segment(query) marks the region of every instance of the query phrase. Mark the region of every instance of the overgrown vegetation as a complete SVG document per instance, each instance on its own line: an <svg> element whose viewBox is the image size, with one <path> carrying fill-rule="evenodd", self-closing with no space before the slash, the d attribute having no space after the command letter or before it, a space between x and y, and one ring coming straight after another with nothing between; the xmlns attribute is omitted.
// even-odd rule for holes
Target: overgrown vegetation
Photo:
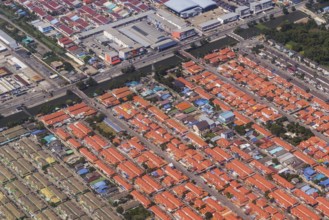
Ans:
<svg viewBox="0 0 329 220"><path fill-rule="evenodd" d="M142 206L138 206L138 207L131 209L125 212L124 213L123 215L125 220L144 220L150 217L150 213L144 208Z"/></svg>
<svg viewBox="0 0 329 220"><path fill-rule="evenodd" d="M0 8L0 14L4 15L5 16L22 29L28 34L32 37L38 40L48 47L49 49L55 53L57 53L62 56L66 55L65 54L65 50L58 45L57 46L56 40L46 36L29 23L29 22L34 20L38 18L37 17L26 10L17 5L14 7L9 7L2 4ZM15 14L15 12L20 9L24 10L27 14L24 16L19 16ZM17 29L16 32L12 32L14 38L17 39L19 31ZM9 23L3 20L0 21L7 24L6 25L10 24Z"/></svg>
<svg viewBox="0 0 329 220"><path fill-rule="evenodd" d="M329 6L329 0L316 0L318 1L311 0L307 0L309 1L305 4L306 8L307 8L315 12L322 12L325 7Z"/></svg>
<svg viewBox="0 0 329 220"><path fill-rule="evenodd" d="M278 120L275 122L270 122L266 123L265 127L274 135L283 139L295 146L308 139L314 135L310 129L308 129L296 122L288 122L286 118L282 118L284 119Z"/></svg>
<svg viewBox="0 0 329 220"><path fill-rule="evenodd" d="M268 30L275 29L281 25L285 23L294 23L294 22L303 18L307 17L308 16L304 13L300 11L296 11L292 10L293 11L289 13L279 17L274 17L274 15L270 15L269 18L261 19L260 19L258 24L257 21L252 21L247 24L249 28L241 28L239 27L233 31L235 33L239 35L245 39L251 38L263 33Z"/></svg>
<svg viewBox="0 0 329 220"><path fill-rule="evenodd" d="M253 123L249 123L245 125L238 125L234 126L234 129L238 134L243 136L243 134L244 136L249 128L250 130Z"/></svg>
<svg viewBox="0 0 329 220"><path fill-rule="evenodd" d="M329 65L329 32L326 28L322 26L318 26L312 19L305 24L298 24L286 23L281 26L280 30L271 29L266 31L265 34L268 38L272 39L282 44L287 45L293 50L299 53L305 57L310 59L322 65Z"/></svg>

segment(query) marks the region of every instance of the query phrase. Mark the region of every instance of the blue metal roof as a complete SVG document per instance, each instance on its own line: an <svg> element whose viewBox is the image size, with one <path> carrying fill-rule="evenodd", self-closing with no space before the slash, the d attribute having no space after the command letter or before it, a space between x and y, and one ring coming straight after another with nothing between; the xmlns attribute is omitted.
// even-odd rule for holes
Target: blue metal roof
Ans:
<svg viewBox="0 0 329 220"><path fill-rule="evenodd" d="M308 167L304 169L303 174L307 177L309 177L315 174L316 172L310 167Z"/></svg>
<svg viewBox="0 0 329 220"><path fill-rule="evenodd" d="M226 118L234 117L235 116L233 112L231 111L226 111L222 113L221 112L220 117L227 119Z"/></svg>
<svg viewBox="0 0 329 220"><path fill-rule="evenodd" d="M328 178L325 180L320 182L319 185L325 186L325 187L329 186L329 179Z"/></svg>

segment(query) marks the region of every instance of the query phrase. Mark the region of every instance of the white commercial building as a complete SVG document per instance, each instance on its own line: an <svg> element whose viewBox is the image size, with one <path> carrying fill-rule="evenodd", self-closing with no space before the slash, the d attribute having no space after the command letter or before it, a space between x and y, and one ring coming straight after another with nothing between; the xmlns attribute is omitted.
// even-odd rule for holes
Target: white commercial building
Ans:
<svg viewBox="0 0 329 220"><path fill-rule="evenodd" d="M250 8L246 6L240 6L235 9L235 13L236 13L241 17L239 18L244 18L249 16L251 15Z"/></svg>
<svg viewBox="0 0 329 220"><path fill-rule="evenodd" d="M250 3L250 9L254 14L258 13L274 8L274 2L273 4L272 0L260 0L262 1L258 1Z"/></svg>
<svg viewBox="0 0 329 220"><path fill-rule="evenodd" d="M0 40L6 44L11 48L13 49L17 49L19 47L18 43L14 39L4 32L5 31L0 30Z"/></svg>
<svg viewBox="0 0 329 220"><path fill-rule="evenodd" d="M183 18L187 18L199 15L203 12L211 10L217 7L217 5L214 1L210 0L169 0L169 1L165 3L165 6L174 13L178 15Z"/></svg>
<svg viewBox="0 0 329 220"><path fill-rule="evenodd" d="M239 18L239 15L237 13L231 12L226 14L225 14L219 17L218 20L222 23L220 24L224 24L235 21Z"/></svg>

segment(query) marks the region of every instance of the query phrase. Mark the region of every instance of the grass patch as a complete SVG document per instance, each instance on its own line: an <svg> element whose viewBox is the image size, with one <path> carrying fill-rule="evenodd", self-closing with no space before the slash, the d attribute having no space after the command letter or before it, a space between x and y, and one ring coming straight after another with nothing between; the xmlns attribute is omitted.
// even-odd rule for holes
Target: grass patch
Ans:
<svg viewBox="0 0 329 220"><path fill-rule="evenodd" d="M117 133L110 127L103 122L99 123L96 125L99 129L100 129L104 131L106 133L112 133L114 135Z"/></svg>
<svg viewBox="0 0 329 220"><path fill-rule="evenodd" d="M5 6L1 6L0 9L0 14L4 15L5 16L9 19L16 25L23 29L27 34L43 43L45 45L52 51L55 53L59 54L61 56L65 56L65 50L58 45L57 44L56 39L53 39L46 36L29 23L31 20L38 18L32 14L28 14L27 16L19 18L15 15L15 11L19 9L18 8L14 9ZM9 33L7 34L9 34L15 39L17 39L17 35L18 31L15 32ZM8 25L8 22L1 20L0 24L7 23ZM25 9L22 9L27 12L29 12Z"/></svg>
<svg viewBox="0 0 329 220"><path fill-rule="evenodd" d="M256 28L258 28L260 30L265 30L269 29L267 26L262 23L258 23L256 26Z"/></svg>
<svg viewBox="0 0 329 220"><path fill-rule="evenodd" d="M318 26L314 20L309 20L306 24L298 23L285 23L280 26L280 31L275 28L264 32L267 38L272 39L284 45L288 45L293 50L311 60L321 65L329 65L329 32L326 28L322 26Z"/></svg>

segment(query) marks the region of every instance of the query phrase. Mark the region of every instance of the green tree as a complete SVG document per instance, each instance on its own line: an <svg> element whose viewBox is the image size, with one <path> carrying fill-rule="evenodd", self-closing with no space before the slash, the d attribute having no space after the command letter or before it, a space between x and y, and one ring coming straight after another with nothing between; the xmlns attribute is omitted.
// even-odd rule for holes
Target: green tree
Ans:
<svg viewBox="0 0 329 220"><path fill-rule="evenodd" d="M73 94L72 90L67 89L69 90L66 91L66 95L69 96L73 95Z"/></svg>
<svg viewBox="0 0 329 220"><path fill-rule="evenodd" d="M82 81L80 81L76 83L76 87L77 86L79 90L83 90L87 88L86 84Z"/></svg>
<svg viewBox="0 0 329 220"><path fill-rule="evenodd" d="M134 96L133 94L129 94L127 97L128 102L129 101L132 101Z"/></svg>
<svg viewBox="0 0 329 220"><path fill-rule="evenodd" d="M74 102L70 99L67 99L66 101L66 105L71 106L73 103Z"/></svg>
<svg viewBox="0 0 329 220"><path fill-rule="evenodd" d="M99 84L97 82L94 78L90 77L89 77L86 82L87 85L91 87L96 86Z"/></svg>
<svg viewBox="0 0 329 220"><path fill-rule="evenodd" d="M67 62L63 62L64 69L69 72L73 71L74 69L74 68L71 63Z"/></svg>
<svg viewBox="0 0 329 220"><path fill-rule="evenodd" d="M92 57L88 55L83 58L84 63L88 63L88 62L91 58Z"/></svg>
<svg viewBox="0 0 329 220"><path fill-rule="evenodd" d="M273 163L277 165L278 163L279 165L279 160L277 158L273 158L272 161Z"/></svg>
<svg viewBox="0 0 329 220"><path fill-rule="evenodd" d="M208 220L212 219L213 215L211 212L206 212L205 215L205 219Z"/></svg>
<svg viewBox="0 0 329 220"><path fill-rule="evenodd" d="M122 214L123 214L124 210L122 206L118 206L116 209L117 213Z"/></svg>
<svg viewBox="0 0 329 220"><path fill-rule="evenodd" d="M289 14L289 12L287 8L285 6L282 10L282 13L285 15Z"/></svg>

